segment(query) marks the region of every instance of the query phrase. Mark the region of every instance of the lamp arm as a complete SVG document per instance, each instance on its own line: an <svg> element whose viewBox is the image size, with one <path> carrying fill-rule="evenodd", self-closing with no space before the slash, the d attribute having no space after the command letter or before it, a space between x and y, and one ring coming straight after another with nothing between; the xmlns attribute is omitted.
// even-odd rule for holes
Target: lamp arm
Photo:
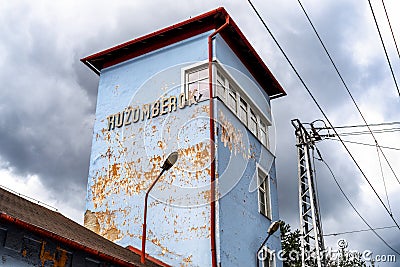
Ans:
<svg viewBox="0 0 400 267"><path fill-rule="evenodd" d="M152 183L146 192L144 203L144 213L143 220L142 244L141 263L145 263L145 251L146 235L147 217L147 208L148 196L150 192L154 186L166 170L167 169L162 169L162 170L158 176Z"/></svg>
<svg viewBox="0 0 400 267"><path fill-rule="evenodd" d="M269 232L267 236L259 248L256 253L256 257L257 267L259 267L259 261L258 256L260 251L263 247L271 235Z"/></svg>

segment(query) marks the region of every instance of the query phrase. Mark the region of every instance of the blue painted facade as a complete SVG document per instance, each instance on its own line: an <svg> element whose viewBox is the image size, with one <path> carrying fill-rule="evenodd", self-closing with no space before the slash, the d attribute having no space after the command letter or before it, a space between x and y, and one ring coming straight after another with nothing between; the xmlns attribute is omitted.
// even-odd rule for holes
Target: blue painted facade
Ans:
<svg viewBox="0 0 400 267"><path fill-rule="evenodd" d="M186 88L186 71L203 65L207 66L208 52L207 38L210 31L102 70L100 77L88 181L85 226L122 246L131 246L141 249L144 198L146 190L159 173L164 160L171 151L178 151L179 158L176 164L170 171L166 172L150 194L148 209L146 252L151 256L173 266L211 266L210 215L210 189L211 173L209 107L209 100L193 98L186 94L186 101L179 101ZM255 266L257 250L267 234L267 230L271 222L279 219L277 196L277 181L272 153L253 135L219 98L213 97L214 104L217 192L216 232L217 260L222 266ZM244 90L246 95L270 122L271 116L268 96L221 37L217 35L213 42L214 60L214 75L217 67L222 69ZM259 167L269 173L272 215L270 219L261 214L258 209L257 170ZM280 249L279 231L269 239L268 247L276 251ZM276 266L283 266L278 260ZM149 113L145 112L149 106Z"/></svg>
<svg viewBox="0 0 400 267"><path fill-rule="evenodd" d="M234 136L240 136L244 145L230 144L235 148L229 149L229 144L223 136L223 130L217 130L218 164L217 172L221 175L221 183L225 185L224 180L236 176L237 184L223 197L218 201L219 211L219 257L224 266L256 266L256 252L267 235L267 230L271 222L279 220L279 214L276 173L273 154L264 146L257 139L229 109L218 97L216 114L219 124L219 128L225 127L232 130ZM267 118L272 122L269 97L260 87L246 68L220 36L216 36L216 54L215 59L226 69L241 88L245 88L245 92L255 105L259 107ZM258 209L257 174L257 168L260 168L269 174L272 216L271 220L260 214ZM269 240L267 244L268 248L277 252L281 249L280 234L278 230ZM282 266L282 262L276 260L276 266Z"/></svg>

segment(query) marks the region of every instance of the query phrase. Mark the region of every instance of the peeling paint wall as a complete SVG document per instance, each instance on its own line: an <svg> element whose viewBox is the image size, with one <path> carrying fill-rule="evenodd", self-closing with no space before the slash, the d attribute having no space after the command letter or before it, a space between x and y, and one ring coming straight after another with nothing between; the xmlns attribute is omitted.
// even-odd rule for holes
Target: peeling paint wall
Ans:
<svg viewBox="0 0 400 267"><path fill-rule="evenodd" d="M146 191L161 171L160 167L170 151L178 151L179 158L175 166L162 177L151 192L148 206L146 252L152 256L173 266L211 266L210 229L210 156L209 101L188 101L189 105L164 114L155 114L145 105L176 97L182 93L183 69L197 62L207 62L207 32L201 35L106 69L101 72L88 182L85 226L99 234L125 247L129 245L141 249L144 198ZM217 180L216 191L218 195L216 229L217 257L222 266L255 266L255 252L265 237L270 221L258 212L258 200L254 176L257 164L270 171L273 181L271 185L273 220L279 218L273 156L218 99L214 99L216 124L216 142ZM272 121L268 98L234 54L218 35L214 46L218 62L227 66L225 70L231 74L240 87L245 88L250 100L254 100L267 118ZM122 113L129 107L140 109L143 115L130 124L121 123ZM280 249L280 239L274 236L268 245ZM110 115L120 114L114 117L110 128Z"/></svg>
<svg viewBox="0 0 400 267"><path fill-rule="evenodd" d="M218 202L218 260L225 266L256 266L256 252L267 235L267 230L272 221L279 220L278 198L277 191L277 179L275 169L275 159L273 154L265 147L259 141L227 107L217 98L215 115L218 121L216 142L218 147L217 156L217 170L219 182L219 192L222 196ZM268 119L272 122L272 117L269 102L269 97L260 87L248 71L220 36L216 37L216 55L220 64L225 67L231 76L246 93L249 98L257 105ZM258 166L268 171L271 179L270 188L272 215L272 220L267 218L258 211L257 170ZM281 248L279 231L269 238L267 245L271 250L279 251ZM276 266L281 267L283 263L277 260Z"/></svg>
<svg viewBox="0 0 400 267"><path fill-rule="evenodd" d="M182 93L182 69L196 62L203 61L207 58L207 33L104 70L100 75L99 89L89 174L87 197L87 210L85 214L85 226L99 234L125 247L129 245L141 249L144 198L146 191L159 174L164 161L171 151L178 151L179 159L173 168L165 173L150 193L147 215L147 230L146 253L173 266L207 266L211 263L210 248L210 209L208 204L210 197L210 155L208 107L208 101L187 101L185 107L177 107L172 111L152 117L154 113L150 110L150 119L146 118L109 130L107 116L123 111L128 107L139 107L143 110L147 110L146 104L177 97Z"/></svg>
<svg viewBox="0 0 400 267"><path fill-rule="evenodd" d="M219 212L218 216L219 226L219 260L226 266L256 266L256 252L267 235L267 230L272 221L279 220L279 214L277 198L277 181L275 173L274 158L272 154L245 128L235 115L222 103L218 101L218 111L219 121L217 142L218 146L218 165L219 183L222 184L223 190L228 191L218 202ZM256 185L257 177L257 170L258 165L265 170L270 170L269 174L271 178L270 188L272 215L272 220L267 218L258 211L258 193ZM224 132L221 128L226 128L231 129L231 134L245 136L249 144L247 148L240 153L235 152L234 144L228 142ZM281 247L280 243L279 232L276 232L269 240L267 244L269 248L279 252ZM282 262L277 262L277 266L281 266Z"/></svg>

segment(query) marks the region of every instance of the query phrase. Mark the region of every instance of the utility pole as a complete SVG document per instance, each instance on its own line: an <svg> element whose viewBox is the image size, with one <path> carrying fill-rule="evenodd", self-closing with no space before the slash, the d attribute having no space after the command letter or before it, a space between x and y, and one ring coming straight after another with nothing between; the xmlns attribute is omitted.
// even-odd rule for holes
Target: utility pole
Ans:
<svg viewBox="0 0 400 267"><path fill-rule="evenodd" d="M324 244L321 220L316 192L314 176L312 156L314 151L315 142L321 140L321 137L312 125L310 133L297 118L291 121L295 129L297 151L298 157L298 170L299 192L299 200L300 222L302 267L315 267L313 266L323 267L324 265L325 258L323 254L324 248Z"/></svg>

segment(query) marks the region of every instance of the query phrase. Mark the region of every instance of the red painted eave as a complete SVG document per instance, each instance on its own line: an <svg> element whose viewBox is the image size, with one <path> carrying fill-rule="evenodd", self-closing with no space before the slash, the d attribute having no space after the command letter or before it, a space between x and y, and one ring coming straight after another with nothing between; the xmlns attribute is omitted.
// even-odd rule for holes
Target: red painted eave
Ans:
<svg viewBox="0 0 400 267"><path fill-rule="evenodd" d="M157 31L102 51L81 59L82 62L99 75L102 69L106 68L167 46L211 30L216 29L225 23L226 19L229 15L224 8L221 7L211 11L166 28ZM230 17L229 24L220 34L238 57L248 69L261 86L271 98L277 98L286 95L286 93L240 30L234 21Z"/></svg>

